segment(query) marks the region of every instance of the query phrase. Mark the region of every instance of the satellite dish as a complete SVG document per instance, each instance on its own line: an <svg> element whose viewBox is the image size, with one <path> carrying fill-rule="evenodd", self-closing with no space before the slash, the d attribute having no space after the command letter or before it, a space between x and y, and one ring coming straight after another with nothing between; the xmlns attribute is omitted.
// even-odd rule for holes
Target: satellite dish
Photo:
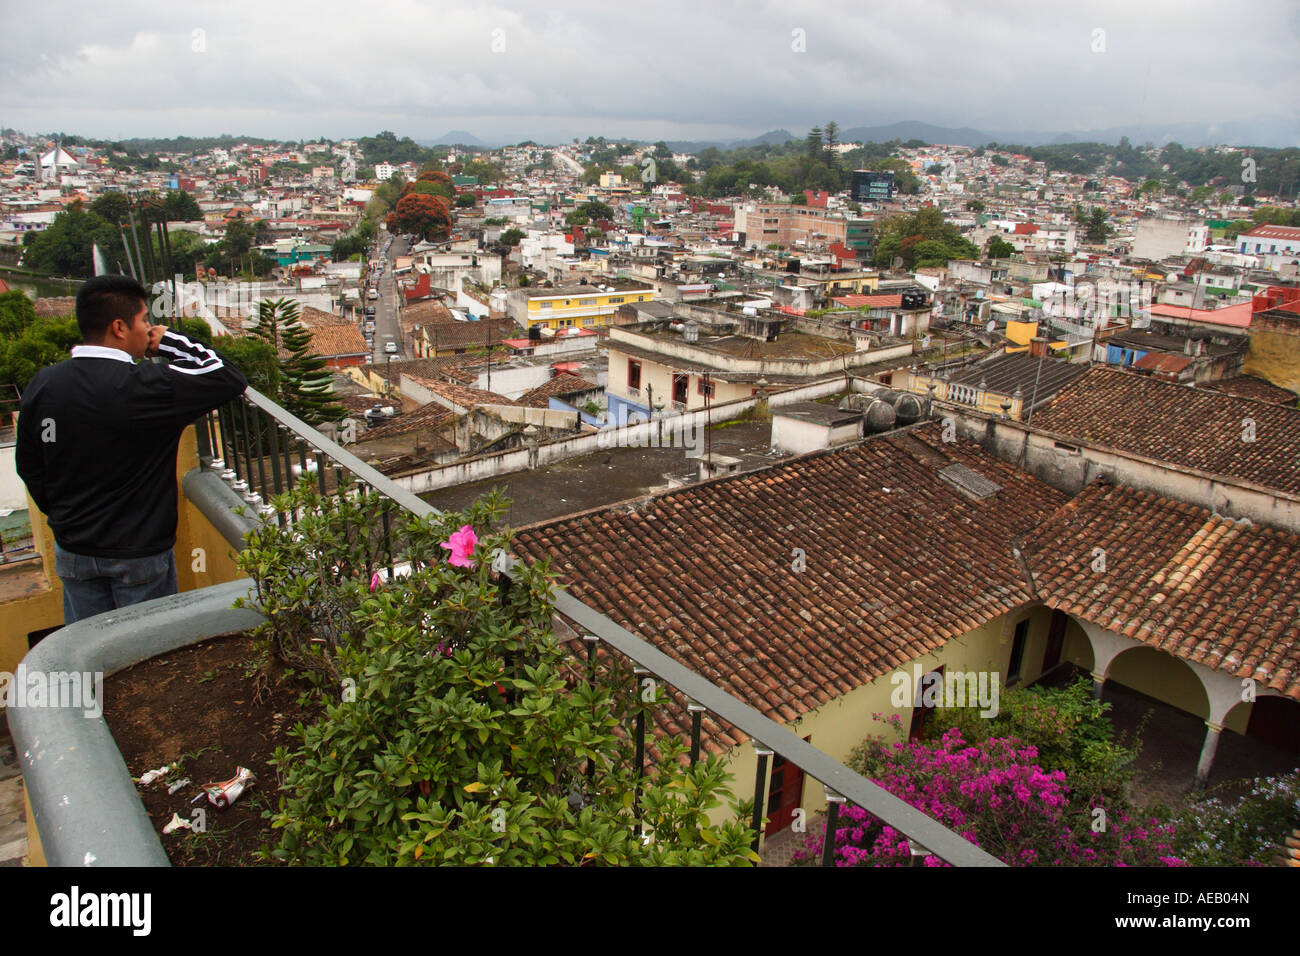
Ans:
<svg viewBox="0 0 1300 956"><path fill-rule="evenodd" d="M987 324L986 327L987 332L992 333L996 330L996 320L991 319Z"/></svg>

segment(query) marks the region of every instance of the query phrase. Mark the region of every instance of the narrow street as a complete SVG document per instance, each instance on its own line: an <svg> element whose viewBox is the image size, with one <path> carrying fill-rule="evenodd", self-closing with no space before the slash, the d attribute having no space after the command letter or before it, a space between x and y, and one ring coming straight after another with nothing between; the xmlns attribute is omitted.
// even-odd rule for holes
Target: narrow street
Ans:
<svg viewBox="0 0 1300 956"><path fill-rule="evenodd" d="M377 287L380 297L372 303L376 306L376 332L373 343L372 361L377 364L387 363L390 353L385 353L385 342L396 342L398 352L390 354L393 361L397 361L407 357L400 324L399 301L394 270L396 257L407 253L408 244L405 239L382 234L379 241L377 256L387 256L387 262L378 278Z"/></svg>

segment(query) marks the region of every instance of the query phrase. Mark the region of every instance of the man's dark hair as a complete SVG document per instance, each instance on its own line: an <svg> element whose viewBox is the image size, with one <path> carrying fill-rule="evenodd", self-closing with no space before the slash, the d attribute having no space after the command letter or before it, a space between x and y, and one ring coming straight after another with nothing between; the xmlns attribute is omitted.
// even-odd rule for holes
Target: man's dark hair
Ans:
<svg viewBox="0 0 1300 956"><path fill-rule="evenodd" d="M125 275L105 275L88 279L81 288L76 297L76 318L84 341L89 343L101 341L112 322L119 318L130 324L142 304L148 304L148 293L145 287L135 280Z"/></svg>

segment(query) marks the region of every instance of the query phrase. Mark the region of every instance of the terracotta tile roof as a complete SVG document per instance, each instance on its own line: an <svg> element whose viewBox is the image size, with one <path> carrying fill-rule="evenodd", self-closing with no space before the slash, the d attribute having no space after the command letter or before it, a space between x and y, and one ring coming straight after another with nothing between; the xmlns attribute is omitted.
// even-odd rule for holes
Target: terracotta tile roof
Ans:
<svg viewBox="0 0 1300 956"><path fill-rule="evenodd" d="M1297 407L1298 397L1296 393L1271 383L1264 379L1248 375L1241 375L1233 378L1207 383L1204 387L1210 390L1291 408Z"/></svg>
<svg viewBox="0 0 1300 956"><path fill-rule="evenodd" d="M431 392L446 399L462 409L470 409L484 405L505 405L512 406L518 403L502 395L462 384L434 380L410 374L411 380L426 388Z"/></svg>
<svg viewBox="0 0 1300 956"><path fill-rule="evenodd" d="M857 309L865 306L873 308L901 308L902 302L902 293L891 294L882 293L880 294L852 294L834 297L833 302L846 308Z"/></svg>
<svg viewBox="0 0 1300 956"><path fill-rule="evenodd" d="M450 309L441 302L434 300L430 300L406 305L401 312L402 321L404 326L408 323L425 326L437 324L456 324L457 322Z"/></svg>
<svg viewBox="0 0 1300 956"><path fill-rule="evenodd" d="M1238 678L1250 678L1300 701L1300 535L1253 525L1154 494L1101 482L1089 486L1031 534L1023 548L1041 599L1050 606L1166 652ZM1096 547L1104 550L1105 571L1095 571Z"/></svg>
<svg viewBox="0 0 1300 956"><path fill-rule="evenodd" d="M365 431L363 440L387 438L419 429L433 431L437 430L449 423L455 418L455 414L444 406L435 402L431 402L378 427Z"/></svg>
<svg viewBox="0 0 1300 956"><path fill-rule="evenodd" d="M325 357L368 355L370 350L356 325L349 323L342 325L324 325L312 327L311 350L314 354Z"/></svg>
<svg viewBox="0 0 1300 956"><path fill-rule="evenodd" d="M1279 225L1265 224L1239 234L1238 238L1246 237L1253 238L1264 238L1300 241L1300 227L1283 226Z"/></svg>
<svg viewBox="0 0 1300 956"><path fill-rule="evenodd" d="M300 323L310 328L322 326L353 325L352 321L334 313L307 306L303 306L300 311Z"/></svg>
<svg viewBox="0 0 1300 956"><path fill-rule="evenodd" d="M1012 552L1012 541L1055 511L1068 496L988 456L971 442L942 443L935 423L830 451L814 453L759 472L719 479L647 499L596 510L517 531L517 551L534 559L549 555L561 580L579 598L778 722L793 720L1032 599L1023 565ZM953 462L964 464L1003 487L1000 496L980 504L962 495L937 474ZM737 730L713 726L707 735L712 749L723 750L745 739ZM796 574L791 563L797 547L806 550L806 570Z"/></svg>
<svg viewBox="0 0 1300 956"><path fill-rule="evenodd" d="M520 397L518 404L529 407L547 408L551 397L560 398L577 393L600 390L601 386L566 372L561 372L542 385Z"/></svg>
<svg viewBox="0 0 1300 956"><path fill-rule="evenodd" d="M75 296L62 296L60 297L45 297L37 298L34 303L34 309L37 317L60 317L73 315L75 311Z"/></svg>
<svg viewBox="0 0 1300 956"><path fill-rule="evenodd" d="M1035 412L1032 425L1064 437L1099 444L1188 468L1250 482L1291 494L1300 494L1300 410L1201 389L1096 366L1085 375L1059 392L1048 407ZM1254 442L1243 441L1247 419L1254 421Z"/></svg>
<svg viewBox="0 0 1300 956"><path fill-rule="evenodd" d="M512 319L486 319L475 322L455 322L424 327L431 347L440 350L455 348L486 348L490 342L494 346L499 345L516 330Z"/></svg>
<svg viewBox="0 0 1300 956"><path fill-rule="evenodd" d="M1192 363L1192 359L1186 355L1169 353L1149 352L1133 364L1135 368L1168 374L1176 374L1182 372Z"/></svg>
<svg viewBox="0 0 1300 956"><path fill-rule="evenodd" d="M436 380L448 371L466 362L467 356L442 356L380 363L367 369L382 378L387 379L390 371L395 382L400 382L402 375L415 375Z"/></svg>

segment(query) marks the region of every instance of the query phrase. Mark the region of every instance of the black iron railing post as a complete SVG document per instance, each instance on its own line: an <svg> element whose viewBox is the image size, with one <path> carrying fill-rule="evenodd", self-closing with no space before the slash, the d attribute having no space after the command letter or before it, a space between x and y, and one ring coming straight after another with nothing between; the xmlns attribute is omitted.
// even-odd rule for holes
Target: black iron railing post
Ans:
<svg viewBox="0 0 1300 956"><path fill-rule="evenodd" d="M765 814L767 791L767 774L768 760L774 752L755 741L754 746L757 757L752 825L754 834L751 846L753 852L758 853L763 835L762 824Z"/></svg>
<svg viewBox="0 0 1300 956"><path fill-rule="evenodd" d="M245 500L251 503L255 494L252 489L252 452L248 419L248 405L244 402L238 402L241 426L240 435L244 460L244 469L239 481L235 483L236 489L243 491L243 496ZM242 488L239 487L242 482Z"/></svg>
<svg viewBox="0 0 1300 956"><path fill-rule="evenodd" d="M690 758L692 768L698 763L701 746L701 732L702 716L706 708L693 701L689 701L687 707L691 720L691 735Z"/></svg>
<svg viewBox="0 0 1300 956"><path fill-rule="evenodd" d="M595 634L583 633L582 638L587 645L587 666L589 682L595 683L597 664L597 653L600 640ZM589 783L594 782L595 767L594 760L589 757L587 761L586 776Z"/></svg>
<svg viewBox="0 0 1300 956"><path fill-rule="evenodd" d="M265 500L270 496L266 494L267 484L262 436L262 432L265 421L265 413L260 408L256 408L254 416L257 422L254 433L259 485L256 496L257 500L255 503L260 511L264 506Z"/></svg>
<svg viewBox="0 0 1300 956"><path fill-rule="evenodd" d="M823 866L834 866L834 859L835 843L840 805L846 802L845 798L841 795L828 788L824 788L827 805L826 827L823 850L822 861Z"/></svg>

